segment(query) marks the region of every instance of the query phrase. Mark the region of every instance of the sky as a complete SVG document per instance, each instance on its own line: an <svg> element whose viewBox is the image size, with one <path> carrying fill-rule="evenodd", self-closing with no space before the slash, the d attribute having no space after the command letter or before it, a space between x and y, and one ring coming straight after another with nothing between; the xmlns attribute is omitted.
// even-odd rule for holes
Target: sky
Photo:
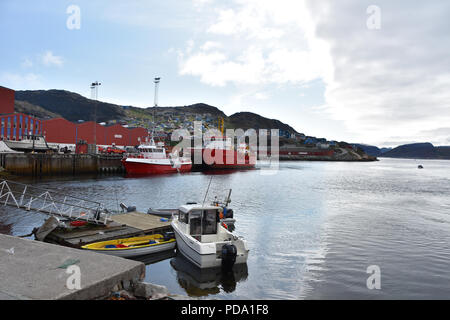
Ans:
<svg viewBox="0 0 450 320"><path fill-rule="evenodd" d="M412 142L431 142L436 145L450 145L450 2L445 0L418 1L352 0L201 0L129 1L107 0L86 1L42 0L0 0L0 85L17 90L64 89L90 97L90 84L96 80L102 83L98 95L101 101L146 108L153 105L154 93L153 77L160 77L159 106L179 106L202 102L218 107L228 115L238 112L247 111L283 121L302 133L332 140L371 144L381 147L391 147Z"/></svg>

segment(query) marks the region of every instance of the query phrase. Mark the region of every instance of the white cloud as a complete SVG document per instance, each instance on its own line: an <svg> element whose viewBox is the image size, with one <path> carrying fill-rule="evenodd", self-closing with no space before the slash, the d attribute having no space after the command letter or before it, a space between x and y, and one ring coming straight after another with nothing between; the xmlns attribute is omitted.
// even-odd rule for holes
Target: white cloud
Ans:
<svg viewBox="0 0 450 320"><path fill-rule="evenodd" d="M47 51L42 55L41 56L41 62L46 66L55 66L60 67L62 66L64 62L63 58L59 56L55 56L52 51Z"/></svg>
<svg viewBox="0 0 450 320"><path fill-rule="evenodd" d="M346 126L347 130L354 133L353 139L376 144L395 138L397 141L428 140L437 144L447 143L446 135L434 136L423 133L450 124L450 44L447 40L450 3L439 2L433 3L379 0L377 6L381 8L381 30L369 30L366 25L368 2L345 0L340 1L288 0L273 1L265 0L232 0L215 8L204 3L202 9L209 13L215 12L215 18L210 18L203 34L197 37L196 42L201 44L197 49L191 48L180 55L179 64L179 74L198 76L201 82L212 86L249 85L253 90L272 84L276 86L292 85L305 86L320 78L325 85L325 103L321 108L324 118L332 118Z"/></svg>
<svg viewBox="0 0 450 320"><path fill-rule="evenodd" d="M40 76L34 73L28 73L24 74L4 72L0 74L0 82L4 86L10 88L23 90L30 89L38 89L42 87L41 78Z"/></svg>
<svg viewBox="0 0 450 320"><path fill-rule="evenodd" d="M233 8L216 9L217 21L208 27L204 44L196 52L188 47L180 60L180 74L199 76L202 82L215 86L224 86L230 83L242 84L297 83L303 83L332 75L332 66L328 58L326 44L318 39L313 38L314 28L303 1L293 0L284 0L276 3L272 1L247 1L235 0Z"/></svg>
<svg viewBox="0 0 450 320"><path fill-rule="evenodd" d="M23 59L23 60L21 64L21 67L27 69L25 68L29 68L33 67L33 63L30 59L27 58Z"/></svg>

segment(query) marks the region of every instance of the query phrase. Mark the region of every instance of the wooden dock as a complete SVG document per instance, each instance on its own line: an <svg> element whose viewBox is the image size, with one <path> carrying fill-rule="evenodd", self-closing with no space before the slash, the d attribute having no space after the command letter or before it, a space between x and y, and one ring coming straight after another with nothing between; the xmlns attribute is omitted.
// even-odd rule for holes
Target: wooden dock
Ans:
<svg viewBox="0 0 450 320"><path fill-rule="evenodd" d="M96 242L146 235L171 231L170 222L165 222L161 221L161 217L137 212L121 214L111 216L110 221L106 226L88 225L84 227L65 229L58 228L52 232L47 236L46 241L70 247L79 248L84 245Z"/></svg>

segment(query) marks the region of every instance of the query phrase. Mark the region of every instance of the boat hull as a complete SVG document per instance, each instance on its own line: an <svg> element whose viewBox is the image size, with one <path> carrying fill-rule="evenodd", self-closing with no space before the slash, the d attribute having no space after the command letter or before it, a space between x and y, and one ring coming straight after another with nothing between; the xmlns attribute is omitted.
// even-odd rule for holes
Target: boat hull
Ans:
<svg viewBox="0 0 450 320"><path fill-rule="evenodd" d="M253 156L245 155L234 150L218 150L205 148L203 151L203 158L202 167L205 169L217 170L230 169L243 169L251 169L255 168L256 162L256 154Z"/></svg>
<svg viewBox="0 0 450 320"><path fill-rule="evenodd" d="M192 168L192 163L188 162L189 163L182 163L178 166L174 166L169 163L166 164L162 163L154 163L142 161L135 161L139 159L126 159L122 161L125 168L126 173L134 175L153 175L160 174L181 173L190 172Z"/></svg>
<svg viewBox="0 0 450 320"><path fill-rule="evenodd" d="M81 248L83 249L91 251L120 257L129 258L142 256L166 251L175 249L176 243L176 239L171 239L166 241L162 240L164 236L158 235L148 235L150 236L137 237L122 239L99 242L86 245ZM155 243L149 243L152 239ZM121 247L117 245L125 245Z"/></svg>
<svg viewBox="0 0 450 320"><path fill-rule="evenodd" d="M176 223L172 222L171 224L175 234L177 245L177 251L178 251L191 262L198 267L202 269L215 268L222 266L222 261L221 257L217 254L217 250L214 245L214 250L209 250L209 252L200 252L201 250L198 244L190 237L186 235L177 227ZM236 258L235 264L242 264L247 262L248 254L248 250L242 251L238 250L238 254Z"/></svg>
<svg viewBox="0 0 450 320"><path fill-rule="evenodd" d="M133 249L129 249L121 251L96 250L94 251L96 252L110 255L120 257L127 258L138 257L151 254L167 251L175 249L176 243L177 242L172 242L170 243L162 244L155 246L151 247Z"/></svg>

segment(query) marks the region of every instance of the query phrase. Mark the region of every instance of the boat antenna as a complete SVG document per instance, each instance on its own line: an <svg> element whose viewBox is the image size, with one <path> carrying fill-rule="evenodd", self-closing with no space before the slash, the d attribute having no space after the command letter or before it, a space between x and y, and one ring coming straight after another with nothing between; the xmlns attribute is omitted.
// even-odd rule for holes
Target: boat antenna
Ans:
<svg viewBox="0 0 450 320"><path fill-rule="evenodd" d="M206 199L206 198L208 194L209 190L213 177L213 175L211 175L211 178L206 192L203 203L202 207L203 206L204 206Z"/></svg>

